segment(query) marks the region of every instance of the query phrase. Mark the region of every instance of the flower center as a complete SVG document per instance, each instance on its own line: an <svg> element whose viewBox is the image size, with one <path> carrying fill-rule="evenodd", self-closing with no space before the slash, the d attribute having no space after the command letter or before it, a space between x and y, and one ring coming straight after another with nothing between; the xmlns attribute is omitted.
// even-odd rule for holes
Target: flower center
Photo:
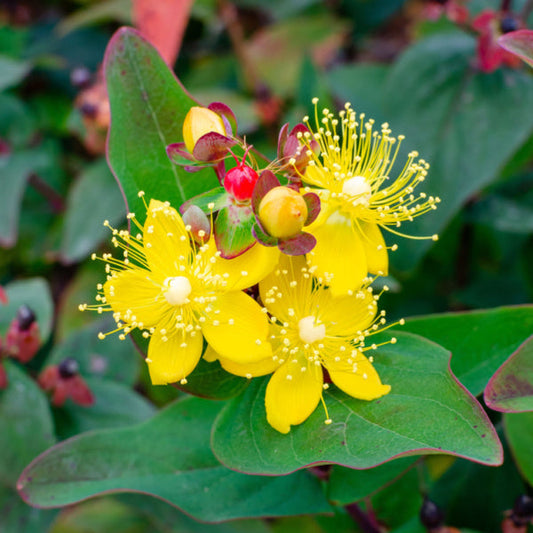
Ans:
<svg viewBox="0 0 533 533"><path fill-rule="evenodd" d="M167 278L164 283L168 288L164 293L164 297L170 305L182 305L189 302L188 297L192 290L191 284L188 278L183 276L179 276L175 277Z"/></svg>
<svg viewBox="0 0 533 533"><path fill-rule="evenodd" d="M300 339L305 343L310 344L316 341L322 340L326 335L326 329L325 324L315 324L315 316L308 316L301 319L298 324L299 334Z"/></svg>
<svg viewBox="0 0 533 533"><path fill-rule="evenodd" d="M368 206L371 194L371 189L370 185L364 176L356 176L347 180L343 183L342 192L354 198L351 202L353 206L359 205Z"/></svg>

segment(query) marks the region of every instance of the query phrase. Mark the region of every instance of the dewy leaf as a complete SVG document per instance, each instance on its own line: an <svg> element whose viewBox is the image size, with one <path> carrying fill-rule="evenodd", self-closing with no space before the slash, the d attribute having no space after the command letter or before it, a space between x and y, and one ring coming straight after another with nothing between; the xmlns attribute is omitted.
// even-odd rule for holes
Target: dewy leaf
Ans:
<svg viewBox="0 0 533 533"><path fill-rule="evenodd" d="M505 433L518 468L530 485L533 485L533 455L531 451L533 448L533 412L527 412L523 413L506 413L504 416L504 423Z"/></svg>
<svg viewBox="0 0 533 533"><path fill-rule="evenodd" d="M431 165L423 190L442 199L436 211L416 218L412 223L402 225L402 230L412 235L431 235L442 230L467 199L497 178L501 169L530 136L533 130L533 79L529 73L515 70L501 69L491 74L475 71L472 66L476 42L474 38L461 33L447 33L422 40L408 48L392 68L384 86L385 115L395 135L405 134L404 149L417 150ZM431 239L423 242L405 239L394 240L400 244L395 260L395 267L403 269L411 268L432 243Z"/></svg>
<svg viewBox="0 0 533 533"><path fill-rule="evenodd" d="M169 144L182 141L182 123L190 107L196 104L180 84L155 49L132 28L121 28L112 38L107 49L105 59L105 74L111 109L111 122L108 147L108 159L113 172L123 188L129 210L136 213L136 218L143 222L145 210L142 202L137 196L139 190L144 190L147 200L153 198L163 201L169 201L176 209L188 198L218 184L212 169L207 169L191 174L170 161L165 150Z"/></svg>
<svg viewBox="0 0 533 533"><path fill-rule="evenodd" d="M452 351L451 369L460 381L476 396L482 393L488 381L501 364L508 358L533 331L533 305L502 307L488 310L438 314L409 319L403 329L425 337Z"/></svg>
<svg viewBox="0 0 533 533"><path fill-rule="evenodd" d="M490 380L485 390L484 397L486 405L490 408L498 411L511 412L533 411L533 335L525 341L497 371Z"/></svg>
<svg viewBox="0 0 533 533"><path fill-rule="evenodd" d="M209 440L212 423L220 408L220 403L194 398L188 398L173 404L145 423L129 428L91 432L68 440L47 451L30 464L19 479L18 488L23 499L31 505L39 507L56 507L71 504L105 492L144 492L165 500L200 520L209 521L220 521L243 517L272 516L327 512L332 509L327 503L318 480L306 471L289 476L268 478L244 475L227 469L216 460L209 446Z"/></svg>
<svg viewBox="0 0 533 533"><path fill-rule="evenodd" d="M42 278L33 278L29 279L16 281L10 283L4 287L7 295L8 301L7 305L0 305L0 334L5 334L11 322L15 317L20 306L25 305L29 306L34 313L39 327L40 337L43 342L47 340L51 330L53 315L53 308L52 297L47 282Z"/></svg>
<svg viewBox="0 0 533 533"><path fill-rule="evenodd" d="M110 236L110 231L102 225L106 218L113 227L119 225L126 215L123 197L104 159L101 159L89 166L78 178L69 193L62 234L60 254L63 262L69 264L83 259L91 253L104 240Z"/></svg>
<svg viewBox="0 0 533 533"><path fill-rule="evenodd" d="M294 426L287 436L277 432L267 424L264 402L266 383L269 378L253 380L243 394L227 403L215 422L212 439L214 453L228 467L249 473L275 475L288 473L313 464L334 463L358 469L370 468L402 455L448 453L486 464L496 465L501 463L501 446L494 429L480 405L457 381L449 370L449 351L425 339L405 332L394 332L399 342L380 347L374 355L374 365L384 383L392 386L391 392L378 400L367 402L351 398L332 386L324 395L330 418L334 421L329 425L324 424L325 414L320 405L304 424ZM376 343L391 338L383 335Z"/></svg>

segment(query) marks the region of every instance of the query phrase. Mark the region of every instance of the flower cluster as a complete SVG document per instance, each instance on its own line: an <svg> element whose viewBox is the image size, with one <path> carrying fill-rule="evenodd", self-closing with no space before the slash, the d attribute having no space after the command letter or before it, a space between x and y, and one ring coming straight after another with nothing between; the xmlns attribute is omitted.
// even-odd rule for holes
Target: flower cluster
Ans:
<svg viewBox="0 0 533 533"><path fill-rule="evenodd" d="M314 122L307 118L289 132L287 124L281 129L277 160L261 166L256 162L263 157L232 134L236 127L233 115L224 104L211 104L208 109L193 107L184 121L183 142L168 146L169 157L177 164L213 166L221 186L173 207L162 198L145 201L146 215L129 214L130 230L110 228L114 247L122 251L120 258L105 252L100 258L105 264L107 279L99 288L96 305L81 304L80 310L111 311L117 326L115 330L121 339L137 329L149 342L146 359L153 384L185 383L202 356L208 361L218 360L227 372L250 379L271 374L265 396L266 417L270 425L282 434L305 421L322 401L328 425L331 421L322 395L331 383L352 397L369 401L387 394L392 387L382 382L372 363L378 345L368 339L385 328L385 311L378 311L379 294L373 290L373 276L388 274L388 251L398 245L386 245L381 229L397 236L406 236L398 230L404 223L437 207L439 199L414 190L426 178L429 165L413 151L398 175L393 169L403 137L393 138L387 123L375 132L372 121L356 115L349 104L336 116L326 109L319 113L316 98ZM226 162L234 160L236 164L226 171Z"/></svg>

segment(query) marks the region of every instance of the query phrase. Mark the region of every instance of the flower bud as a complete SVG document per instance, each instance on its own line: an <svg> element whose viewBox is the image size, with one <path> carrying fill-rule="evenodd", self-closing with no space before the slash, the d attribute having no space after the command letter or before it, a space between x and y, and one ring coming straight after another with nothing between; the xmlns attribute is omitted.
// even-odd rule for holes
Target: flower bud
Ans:
<svg viewBox="0 0 533 533"><path fill-rule="evenodd" d="M251 199L252 193L256 183L259 177L257 172L249 166L241 162L237 166L229 170L225 175L223 184L226 191L231 195L239 202L243 202Z"/></svg>
<svg viewBox="0 0 533 533"><path fill-rule="evenodd" d="M271 236L282 239L291 237L299 233L303 227L308 215L308 209L305 201L299 193L294 190L284 186L279 186L270 190L263 198L260 203L258 211L259 220L264 228Z"/></svg>
<svg viewBox="0 0 533 533"><path fill-rule="evenodd" d="M195 106L191 107L185 118L183 125L183 136L186 148L192 154L198 140L203 136L212 132L218 133L222 135L226 135L224 123L221 116L207 108Z"/></svg>

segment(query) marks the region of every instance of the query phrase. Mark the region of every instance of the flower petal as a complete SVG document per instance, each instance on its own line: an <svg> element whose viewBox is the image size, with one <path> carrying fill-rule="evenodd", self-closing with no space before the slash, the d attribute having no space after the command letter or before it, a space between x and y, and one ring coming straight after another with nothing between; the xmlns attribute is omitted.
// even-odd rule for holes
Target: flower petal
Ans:
<svg viewBox="0 0 533 533"><path fill-rule="evenodd" d="M326 324L328 335L355 337L358 332L362 332L372 324L377 311L377 304L373 297L373 294L364 288L351 295L336 297L331 297L324 300L319 311L318 317L322 323Z"/></svg>
<svg viewBox="0 0 533 533"><path fill-rule="evenodd" d="M124 322L131 324L135 322L142 323L144 327L152 327L161 321L164 314L170 307L161 294L161 287L151 277L151 272L140 269L130 269L114 274L112 278L105 283L103 289L107 302L115 313L120 313L120 319Z"/></svg>
<svg viewBox="0 0 533 533"><path fill-rule="evenodd" d="M176 259L183 255L182 264L185 263L191 253L191 247L189 241L189 235L185 228L185 224L176 210L168 204L152 199L149 205L143 231L144 252L149 266L152 272L160 277L165 278L177 275L179 271Z"/></svg>
<svg viewBox="0 0 533 533"><path fill-rule="evenodd" d="M391 389L390 385L383 385L377 372L367 358L359 352L355 359L357 366L357 372L333 371L328 367L329 374L334 384L346 393L355 398L363 400L373 400L388 394Z"/></svg>
<svg viewBox="0 0 533 533"><path fill-rule="evenodd" d="M302 365L301 362L289 362L284 364L274 373L267 386L265 398L265 403L268 422L273 428L282 433L290 432L290 426L302 423L310 416L317 406L320 400L323 388L322 367L316 367L317 373L307 368L307 361ZM307 369L304 373L301 370L302 366Z"/></svg>
<svg viewBox="0 0 533 533"><path fill-rule="evenodd" d="M218 274L222 275L227 274L228 290L235 291L250 287L256 284L272 271L277 263L280 254L278 249L255 244L251 248L240 255L232 259L225 259L218 257L212 268L213 274Z"/></svg>
<svg viewBox="0 0 533 533"><path fill-rule="evenodd" d="M385 242L380 229L377 224L357 220L357 225L362 234L361 239L365 250L368 272L372 274L385 276L388 275L388 254Z"/></svg>
<svg viewBox="0 0 533 533"><path fill-rule="evenodd" d="M229 359L221 357L208 345L203 358L210 362L218 359L222 367L228 372L235 375L251 378L252 377L262 376L273 372L279 368L279 363L271 357L266 358L256 362L244 364L235 363Z"/></svg>
<svg viewBox="0 0 533 533"><path fill-rule="evenodd" d="M360 236L354 229L351 218L337 211L329 217L325 223L315 228L311 225L307 230L317 238L317 244L308 255L309 264L316 268L314 274L328 283L334 296L345 294L358 288L367 274L367 263L364 246Z"/></svg>
<svg viewBox="0 0 533 533"><path fill-rule="evenodd" d="M268 320L266 314L262 312L258 303L249 296L242 292L236 291L221 295L211 304L211 310L202 326L202 330L207 341L219 355L240 364L253 363L272 356L271 345L267 342L268 328Z"/></svg>
<svg viewBox="0 0 533 533"><path fill-rule="evenodd" d="M195 331L183 334L177 333L167 338L156 331L151 337L146 361L148 365L151 380L154 385L164 384L177 382L183 379L193 371L197 364L201 356L203 344L203 340L202 336L199 332Z"/></svg>
<svg viewBox="0 0 533 533"><path fill-rule="evenodd" d="M304 277L302 270L307 268L306 262L303 256L297 256L291 257L281 254L278 265L264 280L259 283L259 287L261 299L270 313L282 322L293 322L294 318L289 315L289 309L294 308L298 315L306 316L306 311L299 308L306 305L309 300L312 290L312 276Z"/></svg>

